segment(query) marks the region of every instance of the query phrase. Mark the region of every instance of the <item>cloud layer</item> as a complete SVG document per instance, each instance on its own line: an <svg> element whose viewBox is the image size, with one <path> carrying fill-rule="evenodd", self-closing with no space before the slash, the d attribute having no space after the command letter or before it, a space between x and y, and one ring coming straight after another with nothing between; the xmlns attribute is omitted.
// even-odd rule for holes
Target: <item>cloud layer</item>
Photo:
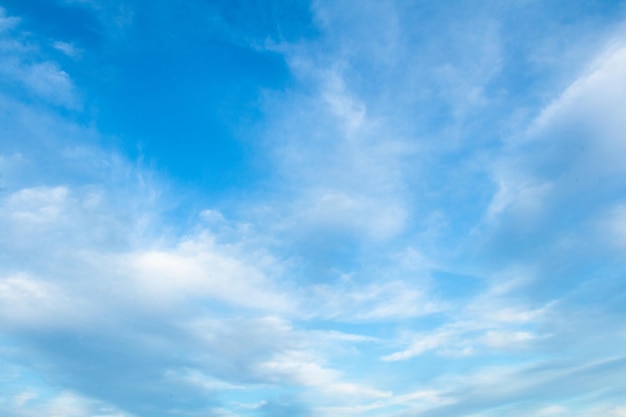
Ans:
<svg viewBox="0 0 626 417"><path fill-rule="evenodd" d="M626 336L623 250L626 245L626 185L624 128L626 49L622 5L574 3L570 11L524 2L480 8L461 1L446 5L393 2L315 2L286 6L264 1L254 13L241 4L191 2L175 12L164 2L125 1L51 1L45 18L33 3L0 7L0 385L0 412L10 417L337 416L572 416L626 416L623 343ZM77 15L94 23L88 31ZM527 34L530 22L542 23Z"/></svg>

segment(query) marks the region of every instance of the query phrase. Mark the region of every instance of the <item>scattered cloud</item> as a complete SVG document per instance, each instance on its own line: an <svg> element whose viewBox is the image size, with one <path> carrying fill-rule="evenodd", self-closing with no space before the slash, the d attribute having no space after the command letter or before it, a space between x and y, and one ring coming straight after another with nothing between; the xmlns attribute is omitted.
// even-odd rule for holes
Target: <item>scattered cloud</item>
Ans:
<svg viewBox="0 0 626 417"><path fill-rule="evenodd" d="M28 6L0 9L0 410L7 417L337 416L581 416L626 416L621 398L625 360L619 349L625 339L622 249L626 243L624 128L626 50L621 32L596 27L613 24L618 7L576 3L570 12L523 2L474 10L460 2L456 7L385 2L350 3L315 1L300 10L268 2L263 21L230 4L199 5L181 6L172 17L165 3L80 1L55 3L56 17L42 17ZM181 169L169 168L162 158L205 158L207 153L245 161L200 187ZM194 108L190 117L216 124L197 155L182 154L180 114ZM138 84L165 91L193 90L189 97L172 93L171 102L150 107ZM74 13L86 13L101 24L90 34L75 26ZM527 38L520 35L531 21L552 22ZM561 43L571 20L586 30ZM122 100L132 102L132 115L110 110ZM229 76L235 86L224 99L218 85ZM580 48L604 44L592 60ZM559 56L578 70L577 76L554 62ZM161 47L153 49L148 28L159 32ZM158 117L172 130L149 129ZM239 89L259 91L253 104ZM255 108L233 117L226 108ZM251 182L259 165L266 173Z"/></svg>

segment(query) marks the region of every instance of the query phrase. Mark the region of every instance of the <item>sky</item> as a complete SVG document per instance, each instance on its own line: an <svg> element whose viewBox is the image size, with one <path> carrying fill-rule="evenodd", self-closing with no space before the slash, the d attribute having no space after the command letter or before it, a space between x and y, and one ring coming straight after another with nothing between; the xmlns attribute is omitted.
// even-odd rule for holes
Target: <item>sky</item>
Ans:
<svg viewBox="0 0 626 417"><path fill-rule="evenodd" d="M395 0L185 0L0 0L0 415L7 417L518 417L626 417L626 42L626 2L606 0L415 1Z"/></svg>

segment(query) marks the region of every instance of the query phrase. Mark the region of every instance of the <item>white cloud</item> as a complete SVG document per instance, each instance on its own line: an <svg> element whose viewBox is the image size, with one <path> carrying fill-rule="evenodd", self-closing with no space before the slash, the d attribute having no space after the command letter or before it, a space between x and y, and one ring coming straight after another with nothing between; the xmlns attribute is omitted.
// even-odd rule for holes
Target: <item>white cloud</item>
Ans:
<svg viewBox="0 0 626 417"><path fill-rule="evenodd" d="M224 223L225 219L223 215L219 210L211 209L204 209L200 214L200 218L204 221L210 224L219 224Z"/></svg>
<svg viewBox="0 0 626 417"><path fill-rule="evenodd" d="M16 407L19 408L23 407L25 405L30 401L34 399L38 396L35 392L29 391L25 391L27 392L22 392L15 396L14 401Z"/></svg>
<svg viewBox="0 0 626 417"><path fill-rule="evenodd" d="M620 110L626 102L626 91L621 80L626 64L626 47L620 44L600 56L588 72L582 75L567 88L560 97L545 108L524 134L515 136L509 144L508 154L495 163L494 178L499 187L485 215L492 222L503 216L509 222L521 221L527 229L539 224L547 217L549 221L561 215L558 211L573 204L589 207L583 214L591 217L598 214L594 206L618 197L609 191L624 184L625 167L620 156L626 151L625 143L622 139L622 133L626 126ZM588 199L579 203L582 194L588 195Z"/></svg>
<svg viewBox="0 0 626 417"><path fill-rule="evenodd" d="M385 361L396 361L409 359L431 350L439 348L447 344L453 336L453 332L447 331L439 331L431 334L419 335L415 335L415 341L411 343L409 347L405 350L393 353L382 357L381 359Z"/></svg>
<svg viewBox="0 0 626 417"><path fill-rule="evenodd" d="M159 244L160 236L147 247L143 246L146 238L137 224L142 218L125 217L110 219L112 210L117 209L109 194L92 188L74 189L67 186L25 188L8 194L0 204L0 221L6 232L0 242L19 265L19 258L32 259L30 269L22 264L25 276L10 276L2 281L2 296L8 309L13 311L14 316L58 322L62 318L72 321L95 320L110 304L143 309L177 308L183 301L200 300L225 303L237 307L287 313L296 311L296 301L276 285L265 273L278 271L275 261L261 251L251 255L242 246L217 244L210 233L204 232ZM93 306L73 318L67 313L82 304ZM111 286L112 282L124 283L124 291ZM85 276L90 276L90 283L86 286L81 279ZM30 273L41 276L35 280L26 276ZM98 293L93 293L93 288L99 288ZM63 288L73 288L69 293ZM12 314L9 310L3 316Z"/></svg>
<svg viewBox="0 0 626 417"><path fill-rule="evenodd" d="M13 16L8 16L6 15L6 11L4 8L0 7L0 33L6 31L10 30L17 26L19 23L21 19L17 17Z"/></svg>
<svg viewBox="0 0 626 417"><path fill-rule="evenodd" d="M505 180L501 179L497 193L494 196L487 210L487 218L493 219L504 212L510 213L516 221L527 224L534 220L535 215L542 212L545 208L543 203L548 199L552 191L553 186L550 182L538 183L530 183L526 180L518 181L510 179Z"/></svg>
<svg viewBox="0 0 626 417"><path fill-rule="evenodd" d="M77 107L78 103L73 84L69 75L55 64L50 62L42 62L19 70L24 72L22 80L32 91L55 104L65 105L71 108Z"/></svg>
<svg viewBox="0 0 626 417"><path fill-rule="evenodd" d="M53 47L68 56L73 58L79 56L81 52L81 50L77 48L71 43L60 41L54 41L52 45Z"/></svg>
<svg viewBox="0 0 626 417"><path fill-rule="evenodd" d="M581 129L580 134L594 136L586 138L592 142L593 148L588 150L590 156L611 157L611 152L623 150L623 140L620 140L620 131L624 126L624 121L618 109L626 99L626 89L620 81L621 75L626 67L626 47L622 43L599 56L591 66L592 70L588 73L583 75L571 84L557 100L545 108L527 132L528 138L536 140L551 134L558 133L558 129ZM610 158L606 161L617 163L616 159ZM611 169L622 167L611 165Z"/></svg>
<svg viewBox="0 0 626 417"><path fill-rule="evenodd" d="M166 378L170 379L170 378L202 389L208 392L222 392L226 390L240 390L246 388L242 385L236 385L203 373L202 371L194 369L184 368L186 369L177 369L167 370L165 373Z"/></svg>
<svg viewBox="0 0 626 417"><path fill-rule="evenodd" d="M60 287L46 280L32 278L22 274L0 278L0 320L6 328L21 328L25 326L32 326L36 327L42 325L63 326L67 322L79 323L83 321L85 314L89 314L91 308L81 300L71 297ZM79 310L82 315L78 314Z"/></svg>
<svg viewBox="0 0 626 417"><path fill-rule="evenodd" d="M370 398L380 398L389 397L393 394L388 391L383 391L360 384L342 381L340 372L330 368L325 367L319 363L322 359L309 352L303 351L287 351L259 364L257 370L260 374L265 375L270 380L281 382L289 381L296 384L313 388L329 396L351 396Z"/></svg>
<svg viewBox="0 0 626 417"><path fill-rule="evenodd" d="M405 224L406 216L406 209L400 202L391 200L383 207L380 199L364 194L354 194L339 190L327 189L305 196L301 204L303 206L294 221L308 226L313 229L327 229L344 230L376 240L386 240L401 232Z"/></svg>
<svg viewBox="0 0 626 417"><path fill-rule="evenodd" d="M311 60L311 51L300 45L295 45L283 51L294 75L308 85L313 95L303 95L289 91L280 96L271 96L266 103L266 111L273 115L264 133L280 176L278 184L284 184L288 199L280 204L288 213L280 213L284 220L279 227L299 231L335 228L367 240L386 241L403 233L406 229L410 206L403 193L407 184L404 177L407 159L416 153L416 145L403 137L379 115L368 110L364 100L349 84L350 72L343 64L340 56L328 55L329 64L323 66Z"/></svg>
<svg viewBox="0 0 626 417"><path fill-rule="evenodd" d="M439 391L431 389L420 389L405 394L401 394L379 399L375 401L361 404L346 406L341 406L321 407L320 410L326 413L330 416L350 416L354 415L358 416L376 410L381 410L381 414L374 415L388 415L388 409L409 409L413 415L438 407L453 403L454 401L444 396L443 391ZM391 415L406 415L397 412Z"/></svg>
<svg viewBox="0 0 626 417"><path fill-rule="evenodd" d="M535 334L525 331L487 331L483 339L484 343L489 347L496 348L496 349L511 348L515 349L525 345L528 342L536 338Z"/></svg>
<svg viewBox="0 0 626 417"><path fill-rule="evenodd" d="M396 361L407 360L418 357L428 352L447 357L458 358L468 356L484 357L495 352L510 352L528 350L536 344L552 336L544 330L538 331L557 311L558 302L553 300L537 305L532 305L519 296L525 292L525 286L532 281L532 272L528 269L515 268L493 277L490 285L471 299L449 304L440 312L448 317L442 324L429 331L403 331L398 334L394 343L402 349L380 357L384 361Z"/></svg>
<svg viewBox="0 0 626 417"><path fill-rule="evenodd" d="M12 408L5 408L0 400L0 412L4 412L8 417L34 417L43 415L53 417L133 417L132 414L122 411L105 403L91 399L69 390L40 393L36 391L29 391L18 393L13 399ZM43 388L41 386L36 389Z"/></svg>
<svg viewBox="0 0 626 417"><path fill-rule="evenodd" d="M30 225L41 225L57 223L62 215L68 198L68 189L62 185L55 187L38 187L19 190L11 194L7 199L2 209L5 214L11 221L28 227Z"/></svg>
<svg viewBox="0 0 626 417"><path fill-rule="evenodd" d="M56 62L44 59L38 56L38 45L33 45L26 39L11 33L4 33L18 25L20 18L6 17L4 9L0 9L0 44L3 52L0 58L0 73L4 78L4 82L18 83L33 96L39 98L48 103L75 110L79 109L81 105L78 94L70 75L59 66ZM68 44L58 43L54 44L69 52Z"/></svg>
<svg viewBox="0 0 626 417"><path fill-rule="evenodd" d="M568 384L569 377L593 391L601 377L585 384L585 369L550 362L496 369L483 366L501 353L518 364L517 350L535 348L547 339L544 324L557 312L549 295L538 301L530 287L542 269L533 263L527 280L509 276L484 279L489 285L479 295L459 301L438 300L431 294L429 269L447 263L431 259L424 246L425 235L439 250L449 242L423 223L453 224L458 204L474 199L474 190L460 203L445 198L450 188L465 189L464 174L473 175L455 153L452 162L438 165L442 153L463 148L454 131L491 103L487 84L503 68L499 28L487 19L468 23L458 33L480 32L466 42L439 37L431 44L414 48L405 26L412 20L387 4L373 2L356 10L343 4L315 2L312 11L322 26L322 44L283 45L282 50L294 74L309 88L306 95L288 90L266 109L277 117L264 133L280 178L271 184L276 194L262 202L247 200L236 222L219 206L199 212L199 222L185 226L176 213L160 216L172 203L151 171L85 144L99 134L68 122L67 129L58 128L58 116L14 105L16 101L0 97L17 144L24 138L23 153L0 155L3 193L0 197L0 250L7 254L0 272L0 316L14 338L32 343L36 336L23 329L47 325L62 340L63 326L86 325L85 339L63 355L41 342L41 361L69 373L58 380L80 383L87 373L81 361L96 354L111 374L122 370L132 377L145 376L142 366L159 376L150 382L164 391L205 397L237 391L253 399L241 412L262 411L269 402L254 399L292 388L327 415L389 414L389 410L455 417L538 396L550 385L566 386L559 398L585 391ZM488 234L499 227L515 232L538 225L594 187L568 184L581 173L621 174L624 88L619 83L626 54L619 48L542 113L533 127L495 163L493 177L499 187L484 215ZM30 94L50 104L78 110L80 99L70 75L57 63L39 57L22 42L2 44L8 53L0 62L0 71ZM117 417L128 414L68 392L48 402L27 391L13 403L30 410L16 416L45 415ZM428 352L448 358L451 375L426 381L399 394L387 388L414 370L392 362L414 359L418 376L420 356ZM319 261L333 271L327 281L301 270L299 246L331 251L342 238L351 252ZM602 226L616 246L623 247L623 206L613 203ZM567 148L569 131L590 136L573 143L589 145L591 152L572 158L559 156L559 149ZM371 363L373 376L355 377L348 371L352 360L366 361L381 355L384 363ZM444 134L427 125L434 94L443 109ZM483 258L498 258L487 250L475 258L477 245L471 244L467 256L477 275L486 276ZM79 53L72 44L52 40L52 47L72 57ZM19 21L0 14L0 30L9 31ZM461 183L439 187L450 180L443 168L457 170ZM559 405L536 408L536 415L559 415ZM352 63L373 62L372 71L360 72ZM348 35L334 32L343 18L349 23ZM207 407L218 415L237 415L231 410ZM384 329L375 337L366 334L377 326ZM606 412L621 416L624 410L617 406ZM540 245L552 238L547 226ZM401 375L384 374L397 365ZM618 384L617 372L604 374ZM103 387L115 377L102 375ZM104 13L101 3L87 2ZM348 327L355 332L324 329ZM576 329L576 337L589 329ZM449 56L445 46L456 48Z"/></svg>
<svg viewBox="0 0 626 417"><path fill-rule="evenodd" d="M29 63L21 61L20 59L5 55L4 59L0 60L0 72L6 79L10 79L23 84L30 93L50 103L72 109L78 109L80 106L80 101L78 97L73 83L68 73L63 70L55 63L48 61Z"/></svg>
<svg viewBox="0 0 626 417"><path fill-rule="evenodd" d="M331 285L316 285L309 289L311 306L308 310L314 312L313 317L331 318L335 320L360 322L396 320L424 316L439 312L445 309L445 305L431 298L429 294L415 286L402 281L394 281L365 284L348 278Z"/></svg>
<svg viewBox="0 0 626 417"><path fill-rule="evenodd" d="M240 307L262 308L271 311L288 311L294 308L292 301L285 295L272 288L273 284L254 264L261 265L268 261L261 258L251 259L249 263L228 253L228 248L216 245L210 235L201 235L195 238L183 240L176 247L169 250L157 250L132 253L113 260L123 275L127 275L134 284L136 293L145 296L149 303L167 303L171 301L181 301L186 299L208 297Z"/></svg>
<svg viewBox="0 0 626 417"><path fill-rule="evenodd" d="M326 78L327 85L322 94L322 96L329 106L333 114L341 120L345 126L345 133L348 138L352 138L358 131L364 123L366 114L366 109L364 104L352 98L345 90L345 86L342 79L338 74L330 73Z"/></svg>

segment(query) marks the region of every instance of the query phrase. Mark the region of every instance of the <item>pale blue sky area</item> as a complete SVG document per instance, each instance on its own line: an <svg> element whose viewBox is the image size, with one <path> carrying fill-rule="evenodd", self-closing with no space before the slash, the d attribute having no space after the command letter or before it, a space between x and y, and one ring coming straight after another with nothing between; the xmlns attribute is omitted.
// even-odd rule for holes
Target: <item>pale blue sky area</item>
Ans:
<svg viewBox="0 0 626 417"><path fill-rule="evenodd" d="M0 415L8 417L486 417L626 417L626 3L619 1L328 1L0 0Z"/></svg>

